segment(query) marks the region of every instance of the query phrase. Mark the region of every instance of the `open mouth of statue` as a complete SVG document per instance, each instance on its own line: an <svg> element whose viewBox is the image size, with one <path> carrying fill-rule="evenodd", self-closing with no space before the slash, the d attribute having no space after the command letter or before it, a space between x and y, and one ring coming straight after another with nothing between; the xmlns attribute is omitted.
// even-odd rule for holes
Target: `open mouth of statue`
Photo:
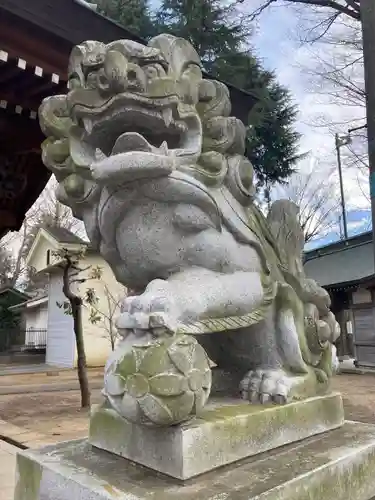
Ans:
<svg viewBox="0 0 375 500"><path fill-rule="evenodd" d="M158 110L152 109L145 109L135 105L108 108L101 113L84 113L80 121L85 131L84 141L91 147L102 152L107 157L121 153L136 151L143 151L166 155L172 150L176 151L190 149L190 136L187 123L176 117L175 107L166 107Z"/></svg>

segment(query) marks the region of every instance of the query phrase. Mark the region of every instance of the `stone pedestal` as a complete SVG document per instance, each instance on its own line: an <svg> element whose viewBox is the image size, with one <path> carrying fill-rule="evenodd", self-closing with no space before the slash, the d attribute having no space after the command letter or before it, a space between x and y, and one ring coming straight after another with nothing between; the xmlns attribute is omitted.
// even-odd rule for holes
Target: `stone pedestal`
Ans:
<svg viewBox="0 0 375 500"><path fill-rule="evenodd" d="M17 461L17 479L15 500L161 500L344 500L370 500L375 494L375 426L348 422L337 429L267 453L226 466L183 483L152 471L118 456L93 447L86 441L74 441L35 451L20 452Z"/></svg>
<svg viewBox="0 0 375 500"><path fill-rule="evenodd" d="M131 423L120 416L113 410L104 406L98 408L91 417L89 436L89 444L116 454L135 462L178 479L185 480L230 463L337 428L344 423L344 415L341 396L337 394L330 394L292 403L284 406L271 405L267 407L254 405L235 399L231 400L227 398L213 399L197 418L183 425L164 428L147 427Z"/></svg>

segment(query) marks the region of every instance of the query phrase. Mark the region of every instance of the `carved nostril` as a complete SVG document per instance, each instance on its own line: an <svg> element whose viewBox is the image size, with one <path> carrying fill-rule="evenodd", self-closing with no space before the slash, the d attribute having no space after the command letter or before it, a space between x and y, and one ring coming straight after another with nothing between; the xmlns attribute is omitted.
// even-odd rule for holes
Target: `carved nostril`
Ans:
<svg viewBox="0 0 375 500"><path fill-rule="evenodd" d="M146 91L147 77L145 73L141 67L133 63L128 63L128 69L127 73L128 83L129 87L134 89Z"/></svg>

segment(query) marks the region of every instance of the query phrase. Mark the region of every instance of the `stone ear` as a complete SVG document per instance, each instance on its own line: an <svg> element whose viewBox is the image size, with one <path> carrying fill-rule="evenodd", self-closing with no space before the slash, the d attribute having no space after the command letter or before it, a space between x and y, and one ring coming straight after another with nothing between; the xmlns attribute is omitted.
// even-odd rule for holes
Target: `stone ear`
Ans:
<svg viewBox="0 0 375 500"><path fill-rule="evenodd" d="M199 102L197 106L198 113L203 121L206 121L214 117L229 117L231 112L231 105L229 91L226 85L215 80L201 80L199 87Z"/></svg>
<svg viewBox="0 0 375 500"><path fill-rule="evenodd" d="M252 203L255 192L255 188L253 184L253 167L249 160L241 155L236 155L228 158L228 171L225 182L230 192L242 205L247 206Z"/></svg>
<svg viewBox="0 0 375 500"><path fill-rule="evenodd" d="M148 46L155 49L158 49L165 60L168 64L169 68L169 75L175 75L178 79L184 73L189 66L194 65L199 68L201 68L201 61L199 55L193 47L187 40L168 34L161 34L150 40Z"/></svg>
<svg viewBox="0 0 375 500"><path fill-rule="evenodd" d="M81 86L83 86L86 78L85 71L85 66L96 66L103 63L106 49L106 45L104 43L97 41L87 41L74 47L71 52L69 59L68 69L69 81L73 80L74 81Z"/></svg>

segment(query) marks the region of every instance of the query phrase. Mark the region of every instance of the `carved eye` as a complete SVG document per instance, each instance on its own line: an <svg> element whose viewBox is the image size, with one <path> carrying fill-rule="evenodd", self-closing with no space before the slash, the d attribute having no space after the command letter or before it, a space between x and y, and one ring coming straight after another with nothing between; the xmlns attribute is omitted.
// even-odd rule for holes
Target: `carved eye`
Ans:
<svg viewBox="0 0 375 500"><path fill-rule="evenodd" d="M144 67L144 71L147 78L149 80L159 77L165 76L167 74L166 73L163 67L159 64L155 64Z"/></svg>
<svg viewBox="0 0 375 500"><path fill-rule="evenodd" d="M156 78L158 76L157 69L154 67L148 67L145 69L145 73L148 80L150 80Z"/></svg>

